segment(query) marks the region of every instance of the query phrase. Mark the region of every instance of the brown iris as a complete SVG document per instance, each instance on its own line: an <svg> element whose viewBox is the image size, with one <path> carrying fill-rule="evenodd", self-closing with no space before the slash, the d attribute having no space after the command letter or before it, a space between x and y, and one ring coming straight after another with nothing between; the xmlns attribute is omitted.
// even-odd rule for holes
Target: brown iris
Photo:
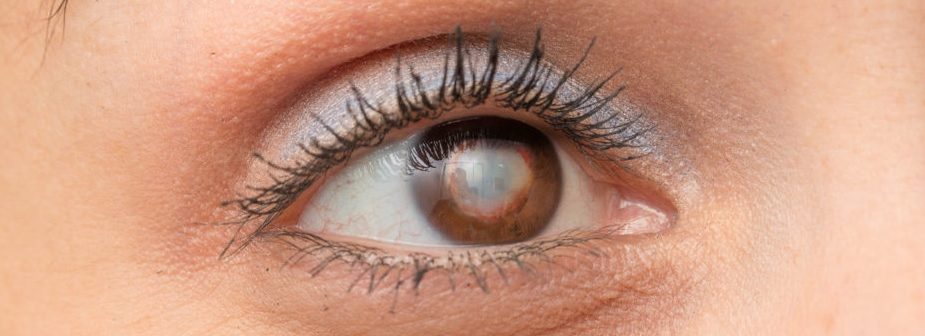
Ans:
<svg viewBox="0 0 925 336"><path fill-rule="evenodd" d="M561 172L553 144L539 131L523 123L514 120L492 117L480 117L453 121L436 126L426 132L411 152L411 167L428 172L413 182L418 205L434 227L451 241L467 244L492 244L521 241L536 235L543 230L554 213L560 196Z"/></svg>

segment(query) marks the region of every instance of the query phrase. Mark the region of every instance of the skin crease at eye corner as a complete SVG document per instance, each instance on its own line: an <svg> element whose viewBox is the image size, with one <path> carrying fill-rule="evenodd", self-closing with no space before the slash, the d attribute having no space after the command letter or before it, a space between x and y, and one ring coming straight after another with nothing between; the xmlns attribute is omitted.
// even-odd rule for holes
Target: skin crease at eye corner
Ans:
<svg viewBox="0 0 925 336"><path fill-rule="evenodd" d="M693 271L701 277L682 286L662 281L672 295L631 315L634 302L609 302L611 309L592 310L543 332L565 334L649 333L728 334L747 329L758 334L906 334L922 329L923 311L920 229L922 177L923 112L921 2L884 1L874 5L833 2L713 2L709 3L504 1L465 2L379 1L346 6L337 1L238 4L173 2L150 3L74 2L69 9L65 36L52 40L43 65L43 8L36 2L0 1L2 74L0 78L0 155L8 160L0 167L2 260L0 330L5 334L171 334L180 330L195 334L332 334L361 316L377 322L370 334L417 330L413 324L455 330L474 325L461 312L448 319L427 315L391 318L362 294L344 297L351 301L325 311L304 299L321 292L326 282L306 283L287 278L261 250L223 263L214 258L229 233L203 224L224 214L214 206L224 198L273 113L304 85L345 61L397 43L449 32L459 23L469 31L489 31L494 23L510 38L528 40L537 24L545 28L550 56L572 61L592 35L600 38L588 68L605 72L623 65L632 96L655 111L698 179L699 191L671 194L683 218L661 244L682 249L657 248L656 261L677 260L663 278L676 279ZM473 296L468 303L435 305L470 307L504 296ZM557 315L540 310L534 318L508 319L521 324ZM888 318L870 306L891 306Z"/></svg>

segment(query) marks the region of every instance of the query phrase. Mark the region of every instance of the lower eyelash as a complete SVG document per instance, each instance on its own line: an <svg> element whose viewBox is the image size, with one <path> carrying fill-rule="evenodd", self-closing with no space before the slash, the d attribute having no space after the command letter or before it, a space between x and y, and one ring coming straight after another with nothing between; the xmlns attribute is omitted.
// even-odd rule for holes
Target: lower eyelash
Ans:
<svg viewBox="0 0 925 336"><path fill-rule="evenodd" d="M532 51L513 76L499 82L496 76L499 54L498 35L491 36L484 68L477 73L470 52L464 45L462 32L458 27L452 37L455 44L455 62L451 62L451 55L446 53L442 82L435 92L425 90L421 76L409 64L405 77L400 59L396 65L395 97L399 113L392 117L367 99L359 88L351 86L353 97L346 108L356 127L346 132L336 129L314 115L315 120L329 132L334 141L323 144L317 137L300 146L306 157L292 165L275 164L255 153L256 158L268 165L275 183L264 187L247 187L252 194L225 202L222 206L234 206L241 214L240 218L229 223L240 227L221 252L222 257L239 252L256 238L274 237L287 239L291 243L297 239L306 244L289 260L299 260L309 255L325 254L319 272L332 262L346 262L374 267L395 267L399 265L431 265L421 275L436 269L448 270L448 275L467 268L476 274L475 267L498 263L498 257L521 266L519 257L532 256L543 259L551 248L578 247L589 241L567 236L515 245L507 250L497 250L486 256L494 258L492 262L470 257L436 257L424 254L396 257L366 246L330 241L314 234L288 230L274 231L269 228L277 216L327 171L345 162L356 148L377 146L390 131L427 118L433 119L458 106L469 108L484 104L490 99L502 107L531 112L574 141L582 151L592 154L616 148L637 148L636 140L650 128L639 127L641 114L631 118L606 108L626 87L621 86L607 94L600 93L619 71L593 83L581 92L565 97L560 96L561 90L574 76L585 60L594 44L593 40L573 68L561 73L544 61L541 32L537 31ZM242 232L245 225L256 222L257 227L249 232ZM476 276L476 282L487 292L487 285ZM626 161L638 157L631 155L619 158ZM416 288L421 279L413 280ZM375 281L370 280L370 286L374 288ZM554 74L560 78L553 83ZM606 110L610 115L600 116ZM615 122L622 117L625 121Z"/></svg>
<svg viewBox="0 0 925 336"><path fill-rule="evenodd" d="M468 276L487 295L491 290L487 280L487 272L496 272L508 285L508 273L511 268L529 275L538 275L532 262L554 263L555 251L571 248L595 257L604 255L590 243L609 237L606 228L593 231L572 231L562 233L552 238L517 244L507 248L494 250L473 248L462 252L450 252L445 256L440 257L422 253L412 253L401 256L391 255L380 249L363 245L329 240L312 233L286 230L261 232L258 237L262 239L272 239L296 250L284 263L284 267L291 267L302 263L303 259L310 256L318 262L307 271L313 278L333 264L342 264L361 270L345 289L349 292L365 283L366 293L371 294L380 288L396 291L394 300L397 300L397 292L402 289L410 289L416 296L423 281L432 273L443 273L454 292L457 285L456 275ZM390 309L394 312L395 301ZM382 284L390 279L388 286Z"/></svg>

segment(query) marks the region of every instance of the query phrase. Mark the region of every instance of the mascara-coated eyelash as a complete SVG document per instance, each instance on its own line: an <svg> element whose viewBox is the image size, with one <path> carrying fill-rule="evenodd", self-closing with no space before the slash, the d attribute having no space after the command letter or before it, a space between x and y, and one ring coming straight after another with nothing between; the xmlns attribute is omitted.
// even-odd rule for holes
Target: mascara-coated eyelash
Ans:
<svg viewBox="0 0 925 336"><path fill-rule="evenodd" d="M423 78L411 65L399 59L395 62L394 103L395 111L387 111L381 102L370 101L358 86L351 84L344 108L354 126L347 129L329 124L315 113L310 115L328 133L299 144L303 156L290 165L271 162L258 153L254 156L269 167L274 182L266 186L248 186L248 194L222 204L236 207L242 217L233 222L242 225L257 221L260 225L248 232L237 232L221 255L241 249L272 223L275 216L284 210L304 191L331 169L344 163L356 149L379 145L390 132L425 119L435 119L455 108L471 108L488 103L516 111L527 111L538 117L573 141L582 152L593 155L610 149L641 148L636 140L650 129L640 125L640 114L628 115L607 108L626 87L620 86L606 93L602 91L620 70L577 91L565 92L576 73L584 63L594 43L593 39L578 61L566 71L558 71L555 66L545 61L540 29L536 34L530 55L510 75L498 76L500 46L498 33L488 39L484 55L472 55L459 27L450 39L454 47L445 52L439 84L434 88L426 88L425 81L434 79ZM641 150L619 156L619 160L630 160L646 153ZM475 56L483 57L478 63Z"/></svg>

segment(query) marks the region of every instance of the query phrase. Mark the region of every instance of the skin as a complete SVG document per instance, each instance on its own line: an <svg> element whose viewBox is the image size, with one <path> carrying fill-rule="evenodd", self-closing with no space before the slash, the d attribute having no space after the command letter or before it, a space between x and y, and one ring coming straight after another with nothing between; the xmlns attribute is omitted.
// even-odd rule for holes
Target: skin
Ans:
<svg viewBox="0 0 925 336"><path fill-rule="evenodd" d="M362 1L348 6L339 1L230 3L171 1L153 3L77 2L69 4L65 22L43 20L50 4L37 1L0 1L0 158L0 236L0 333L7 335L66 334L253 334L276 335L337 334L916 334L925 329L925 246L920 241L925 233L925 61L925 4L919 1L881 1L869 4L834 1L726 1L701 3L634 1L408 1ZM286 104L333 68L386 47L452 31L458 24L475 33L499 28L514 41L529 41L536 26L543 26L548 53L564 63L576 59L591 36L599 38L587 68L602 74L622 66L630 97L654 113L669 146L664 165L647 170L652 187L678 209L678 223L664 235L602 244L616 251L643 251L649 263L578 262L589 269L570 278L553 270L546 277L562 281L524 280L486 294L474 289L449 291L436 284L389 314L389 292L369 295L342 291L353 277L343 268L312 279L296 268L280 268L285 256L275 244L263 244L227 260L217 258L233 229L209 224L228 216L219 205L251 167L249 159ZM671 176L682 176L696 187L682 188ZM613 281L591 281L583 276L603 273Z"/></svg>

